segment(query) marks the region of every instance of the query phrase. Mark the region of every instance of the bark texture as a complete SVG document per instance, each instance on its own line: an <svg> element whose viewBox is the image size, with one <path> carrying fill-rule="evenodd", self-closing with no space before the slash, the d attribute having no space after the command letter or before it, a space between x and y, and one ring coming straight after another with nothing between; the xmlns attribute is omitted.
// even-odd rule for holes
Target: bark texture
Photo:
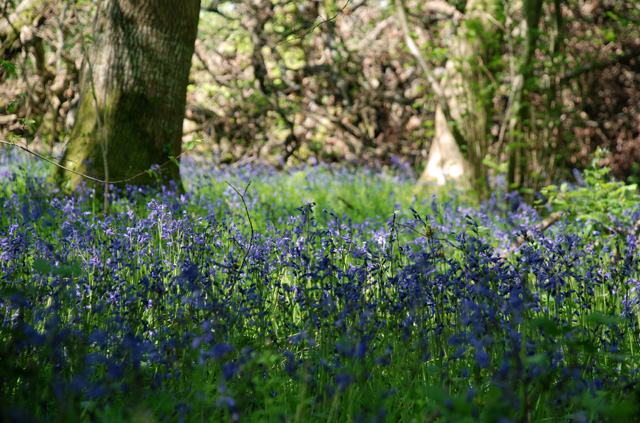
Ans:
<svg viewBox="0 0 640 423"><path fill-rule="evenodd" d="M509 134L508 139L510 144L509 155L509 164L507 178L510 188L521 188L527 184L528 155L540 150L527 145L528 141L521 136L525 131L523 123L528 117L528 109L524 91L527 81L534 77L531 64L539 35L538 27L542 11L542 0L523 0L522 11L522 18L519 27L523 40L517 67L512 65L512 69L517 69L517 74L512 75L513 84L510 101L509 118Z"/></svg>
<svg viewBox="0 0 640 423"><path fill-rule="evenodd" d="M491 141L488 129L493 105L493 95L495 87L492 81L492 56L498 48L502 32L499 0L467 0L464 17L451 41L450 57L446 64L444 76L440 82L441 88L450 113L451 120L447 120L442 105L437 105L435 121L435 134L430 150L427 165L421 177L422 181L436 181L440 186L452 181L460 186L474 189L482 199L486 190L486 170L482 162L486 155Z"/></svg>
<svg viewBox="0 0 640 423"><path fill-rule="evenodd" d="M103 180L114 181L129 179L153 166L169 162L169 156L178 156L181 151L182 124L185 113L186 91L198 24L200 0L104 0L99 7L93 31L93 45L86 45L90 55L83 65L82 94L76 122L67 148L62 159L62 165L74 170ZM171 162L159 174L161 183L180 179L178 166ZM144 173L126 182L132 184L147 184L157 181L155 176ZM59 176L73 187L83 180L80 176L61 170Z"/></svg>

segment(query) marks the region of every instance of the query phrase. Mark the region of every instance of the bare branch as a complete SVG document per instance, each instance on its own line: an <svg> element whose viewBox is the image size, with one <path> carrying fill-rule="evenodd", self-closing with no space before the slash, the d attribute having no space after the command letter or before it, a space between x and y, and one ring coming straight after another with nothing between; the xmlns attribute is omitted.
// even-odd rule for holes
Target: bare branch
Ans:
<svg viewBox="0 0 640 423"><path fill-rule="evenodd" d="M246 203L245 198L246 194L251 182L249 182L245 188L242 193L231 184L227 181L224 182L233 189L240 198L242 202L245 212L249 222L250 228L250 238L249 245L247 249L241 247L244 251L244 255L239 266L236 271L235 278L237 281L237 277L240 273L251 250L253 246L254 236L254 230L251 217Z"/></svg>
<svg viewBox="0 0 640 423"><path fill-rule="evenodd" d="M618 64L627 65L634 59L640 56L640 48L639 48L616 56L608 60L589 62L581 65L562 76L561 81L565 82L576 77L589 72L606 69L607 68Z"/></svg>
<svg viewBox="0 0 640 423"><path fill-rule="evenodd" d="M454 16L458 12L455 6L452 5L443 1L428 1L422 5L422 10L426 12L434 13L438 13L450 16Z"/></svg>
<svg viewBox="0 0 640 423"><path fill-rule="evenodd" d="M527 231L526 234L518 236L516 240L512 243L508 250L502 253L500 257L501 259L505 259L509 257L513 252L517 250L526 242L527 242L527 238L531 238L535 235L533 231ZM546 218L542 220L538 226L536 226L536 230L540 233L544 232L546 230L565 215L565 212L553 212Z"/></svg>
<svg viewBox="0 0 640 423"><path fill-rule="evenodd" d="M34 0L25 0L17 6L15 10L11 15L7 16L3 13L4 21L0 23L0 35L4 34L10 29L19 32L14 26L13 22L17 21L22 13L30 8L34 2Z"/></svg>
<svg viewBox="0 0 640 423"><path fill-rule="evenodd" d="M206 70L214 80L217 84L229 88L233 88L231 85L221 80L211 68L208 62L205 57L201 52L199 40L196 40L195 47L194 51L196 56L204 66Z"/></svg>
<svg viewBox="0 0 640 423"><path fill-rule="evenodd" d="M302 39L311 33L317 28L322 25L334 20L348 7L352 0L347 0L341 9L333 16L329 18L324 18L320 16L321 21L306 31L301 35L296 35L294 39ZM282 40L278 43L284 43L292 41L291 39L288 39L288 36ZM295 33L297 31L294 31L294 35Z"/></svg>
<svg viewBox="0 0 640 423"><path fill-rule="evenodd" d="M436 95L438 103L449 125L457 145L462 146L466 144L464 138L455 125L450 125L454 121L443 89L439 82L427 64L417 46L411 36L407 20L404 3L402 0L396 0L396 6L398 19L403 31L405 42L409 51L418 63L431 86L432 91Z"/></svg>
<svg viewBox="0 0 640 423"><path fill-rule="evenodd" d="M566 213L562 212L553 212L539 224L536 228L541 234L543 232L551 226L562 217ZM520 247L526 240L525 236L519 236L512 246L512 249L516 249ZM526 236L533 236L533 233L529 231Z"/></svg>

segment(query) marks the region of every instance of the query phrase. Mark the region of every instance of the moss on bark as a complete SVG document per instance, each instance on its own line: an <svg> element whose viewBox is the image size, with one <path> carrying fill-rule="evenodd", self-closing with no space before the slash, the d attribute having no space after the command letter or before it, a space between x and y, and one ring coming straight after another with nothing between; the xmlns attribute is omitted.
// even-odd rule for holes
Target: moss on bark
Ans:
<svg viewBox="0 0 640 423"><path fill-rule="evenodd" d="M157 182L167 184L171 179L180 183L179 167L169 159L181 153L182 124L185 110L186 89L198 22L199 0L176 2L109 0L101 10L94 29L95 39L94 46L83 72L82 96L75 125L62 161L63 166L101 180L118 181L127 180L126 184L151 184ZM83 181L81 176L62 170L58 173L58 182L73 189ZM162 166L161 170L153 176L145 172L155 165Z"/></svg>

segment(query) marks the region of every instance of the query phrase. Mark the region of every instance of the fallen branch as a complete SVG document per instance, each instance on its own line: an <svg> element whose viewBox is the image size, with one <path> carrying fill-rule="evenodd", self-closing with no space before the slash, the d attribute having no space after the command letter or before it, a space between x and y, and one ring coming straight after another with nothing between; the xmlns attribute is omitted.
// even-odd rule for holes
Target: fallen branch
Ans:
<svg viewBox="0 0 640 423"><path fill-rule="evenodd" d="M542 233L556 222L565 215L565 212L552 212L547 218L543 219L541 223L536 227L537 232ZM533 231L527 231L524 235L520 235L512 244L508 251L501 256L502 258L506 258L509 254L523 245L527 240L535 235Z"/></svg>

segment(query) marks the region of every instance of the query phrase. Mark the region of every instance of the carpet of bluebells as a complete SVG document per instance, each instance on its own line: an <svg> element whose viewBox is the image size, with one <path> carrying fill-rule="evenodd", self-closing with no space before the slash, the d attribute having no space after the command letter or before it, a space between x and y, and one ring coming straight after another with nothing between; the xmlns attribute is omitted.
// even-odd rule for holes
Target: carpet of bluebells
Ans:
<svg viewBox="0 0 640 423"><path fill-rule="evenodd" d="M187 188L130 188L110 193L110 209L105 214L89 186L69 196L45 182L51 169L11 149L0 152L0 420L8 422L498 422L633 422L640 416L639 341L640 327L638 231L640 208L633 206L603 222L586 221L568 214L542 233L539 225L544 216L512 194L499 192L477 207L456 196L418 198L412 195L416 179L406 167L363 169L319 165L282 173L257 166L217 167L186 161L182 169Z"/></svg>

